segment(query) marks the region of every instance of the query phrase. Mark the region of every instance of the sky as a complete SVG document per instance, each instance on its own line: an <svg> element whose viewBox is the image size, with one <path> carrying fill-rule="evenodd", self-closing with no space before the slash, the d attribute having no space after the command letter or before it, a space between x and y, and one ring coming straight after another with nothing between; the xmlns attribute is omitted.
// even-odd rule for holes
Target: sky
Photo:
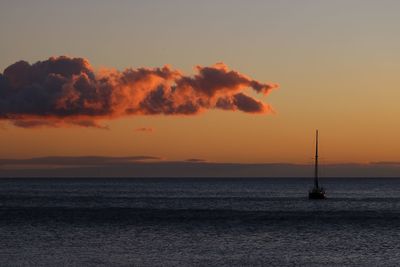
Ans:
<svg viewBox="0 0 400 267"><path fill-rule="evenodd" d="M222 62L243 79L240 90L253 99L265 104L269 112L242 112L243 106L230 107L226 110L209 106L197 114L153 115L135 114L101 117L98 124L108 129L70 124L22 127L3 117L0 123L0 158L19 159L52 156L67 156L74 157L91 155L108 157L151 156L170 161L184 161L188 159L198 159L219 163L286 163L305 164L312 163L315 129L319 128L321 162L328 164L341 163L400 162L400 127L395 119L399 116L400 53L399 0L350 0L257 1L221 0L119 1L85 0L75 1L40 0L34 1L0 0L0 74L9 66L21 60L29 62L46 61L51 57L85 58L96 75L102 70L122 76L125 69L150 69L167 67L182 74L179 79L193 82L200 70L215 70L216 63ZM242 88L251 87L251 80L271 88L260 93L255 89Z"/></svg>

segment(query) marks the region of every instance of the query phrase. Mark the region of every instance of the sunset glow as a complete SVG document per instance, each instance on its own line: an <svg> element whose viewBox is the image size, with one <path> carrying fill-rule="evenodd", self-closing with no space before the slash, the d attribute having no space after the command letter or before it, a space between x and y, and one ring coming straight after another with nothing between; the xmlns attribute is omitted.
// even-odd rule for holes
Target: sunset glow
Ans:
<svg viewBox="0 0 400 267"><path fill-rule="evenodd" d="M27 9L22 1L0 3L2 42L0 56L0 70L9 87L1 83L1 158L28 158L42 156L84 156L88 155L119 156L149 155L171 160L198 158L214 162L265 163L273 162L311 163L314 132L317 127L321 132L321 163L366 163L376 161L400 161L400 129L394 119L400 112L398 100L400 37L397 33L399 3L385 0L385 6L373 1L353 1L344 5L344 1L325 3L310 0L299 3L292 1L254 1L251 5L241 1L229 1L229 9L221 2L214 3L210 10L205 3L193 1L174 1L182 8L176 9L165 3L125 2L115 5L105 1L98 2L95 7L77 1L73 18L67 15L72 8L68 3L46 1ZM73 69L58 69L59 74L42 73L37 78L64 89L46 89L55 94L40 94L28 101L22 87L50 85L40 84L31 76L49 62L64 64L75 61ZM112 15L114 20L102 24L102 17ZM56 18L52 23L45 23L50 16ZM150 21L144 14L153 14ZM80 38L89 33L91 38ZM33 80L27 81L27 72Z"/></svg>

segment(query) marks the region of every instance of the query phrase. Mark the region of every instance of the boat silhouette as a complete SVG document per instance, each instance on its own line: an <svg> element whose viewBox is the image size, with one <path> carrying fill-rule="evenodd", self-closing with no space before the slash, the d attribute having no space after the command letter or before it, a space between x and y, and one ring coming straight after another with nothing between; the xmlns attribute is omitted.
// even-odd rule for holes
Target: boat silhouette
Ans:
<svg viewBox="0 0 400 267"><path fill-rule="evenodd" d="M312 189L310 189L309 194L309 199L325 199L325 192L324 188L319 186L318 175L318 130L316 130L316 141L315 160L314 179L314 185Z"/></svg>

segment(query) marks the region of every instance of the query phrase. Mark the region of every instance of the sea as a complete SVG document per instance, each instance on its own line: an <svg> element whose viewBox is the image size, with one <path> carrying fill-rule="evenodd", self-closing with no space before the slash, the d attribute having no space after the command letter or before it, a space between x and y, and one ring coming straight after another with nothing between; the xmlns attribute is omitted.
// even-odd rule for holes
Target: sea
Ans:
<svg viewBox="0 0 400 267"><path fill-rule="evenodd" d="M242 178L96 178L38 178L26 179L16 178L0 179L0 266L400 266L400 178L323 178L320 182L327 192L327 200L308 200L308 191L313 182L311 178Z"/></svg>

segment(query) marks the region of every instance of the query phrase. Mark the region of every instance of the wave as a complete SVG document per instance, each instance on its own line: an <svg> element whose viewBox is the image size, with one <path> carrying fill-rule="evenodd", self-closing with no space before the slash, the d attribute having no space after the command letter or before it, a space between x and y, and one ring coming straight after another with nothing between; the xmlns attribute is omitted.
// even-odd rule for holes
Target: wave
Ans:
<svg viewBox="0 0 400 267"><path fill-rule="evenodd" d="M142 196L101 196L97 195L93 196L87 195L73 195L69 194L61 195L49 195L45 194L41 195L23 194L8 194L6 195L0 195L0 201L14 200L47 200L51 201L64 200L76 200L83 201L87 200L108 201L142 201L165 200L174 200L178 201L185 200L201 200L212 201L219 200L223 201L227 200L242 201L284 201L288 202L295 201L308 201L306 194L303 196L294 196L290 197L284 196L263 197L255 196L148 196L150 195ZM353 194L351 197L344 196L338 197L329 197L323 202L336 202L340 201L353 202L381 202L396 201L400 202L400 197L384 196L386 197L359 196L355 198Z"/></svg>
<svg viewBox="0 0 400 267"><path fill-rule="evenodd" d="M246 211L222 209L157 209L135 208L76 208L54 207L9 207L5 208L0 208L0 213L1 223L16 222L39 221L44 221L53 220L65 222L92 222L90 223L107 222L111 223L120 222L126 223L155 222L173 222L177 223L192 222L215 222L258 223L278 222L282 223L317 222L332 223L336 224L352 222L358 222L362 223L374 221L384 222L385 224L392 223L400 225L400 212L391 210L369 211L280 211Z"/></svg>

